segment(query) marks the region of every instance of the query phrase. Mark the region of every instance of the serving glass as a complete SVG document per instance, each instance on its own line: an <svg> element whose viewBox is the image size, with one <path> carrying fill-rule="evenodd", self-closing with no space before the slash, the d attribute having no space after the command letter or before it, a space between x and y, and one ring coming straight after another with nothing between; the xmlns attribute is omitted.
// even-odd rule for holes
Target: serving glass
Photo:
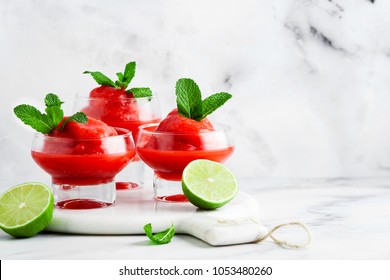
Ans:
<svg viewBox="0 0 390 280"><path fill-rule="evenodd" d="M192 161L198 159L206 159L222 163L230 157L234 150L234 146L230 128L228 125L220 124L213 125L215 130L196 133L184 133L162 132L156 131L158 123L140 126L136 146L137 154L148 166L154 170L153 186L155 199L168 202L186 202L187 200L183 193L181 185L182 174L185 167Z"/></svg>
<svg viewBox="0 0 390 280"><path fill-rule="evenodd" d="M136 154L133 138L130 131L122 128L115 128L119 135L100 138L94 138L80 139L48 136L40 133L36 133L33 140L31 153L34 161L47 173L51 176L52 182L52 188L56 207L68 209L86 209L106 207L114 204L116 199L115 176L133 159Z"/></svg>

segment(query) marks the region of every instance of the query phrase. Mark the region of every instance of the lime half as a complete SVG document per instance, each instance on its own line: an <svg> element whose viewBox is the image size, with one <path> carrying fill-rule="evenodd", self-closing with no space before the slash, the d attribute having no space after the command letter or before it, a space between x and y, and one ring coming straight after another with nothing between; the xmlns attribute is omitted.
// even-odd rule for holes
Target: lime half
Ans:
<svg viewBox="0 0 390 280"><path fill-rule="evenodd" d="M54 200L53 195L49 187L44 184L35 182L25 183L13 187L9 189L0 196L0 228L9 234L15 237L30 237L41 231L50 223L54 209Z"/></svg>
<svg viewBox="0 0 390 280"><path fill-rule="evenodd" d="M201 160L195 160L187 165L183 172L182 179L182 188L185 195L191 203L200 208L209 210L221 207L233 199L238 191L238 184L236 178L232 172L223 165L214 161L199 159Z"/></svg>

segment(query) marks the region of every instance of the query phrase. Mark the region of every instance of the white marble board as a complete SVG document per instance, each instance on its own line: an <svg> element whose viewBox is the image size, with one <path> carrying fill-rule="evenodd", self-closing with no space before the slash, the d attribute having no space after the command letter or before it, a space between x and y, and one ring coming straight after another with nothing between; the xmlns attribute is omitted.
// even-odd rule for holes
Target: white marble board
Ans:
<svg viewBox="0 0 390 280"><path fill-rule="evenodd" d="M110 235L144 234L143 228L145 224L151 223L154 232L163 230L173 223L178 234L189 234L215 246L236 244L252 242L265 235L268 231L259 221L259 205L249 194L241 192L229 203L220 209L208 211L201 210L189 203L170 203L157 201L153 199L152 193L142 188L135 190L125 190L117 191L117 200L114 206L99 209L83 210L75 210L55 209L54 215L51 224L47 227L47 231L77 234Z"/></svg>

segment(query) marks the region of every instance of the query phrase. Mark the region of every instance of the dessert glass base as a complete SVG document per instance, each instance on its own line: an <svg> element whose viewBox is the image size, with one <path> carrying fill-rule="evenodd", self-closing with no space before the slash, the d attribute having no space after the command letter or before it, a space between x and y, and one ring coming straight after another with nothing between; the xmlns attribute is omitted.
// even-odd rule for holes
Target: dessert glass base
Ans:
<svg viewBox="0 0 390 280"><path fill-rule="evenodd" d="M130 162L116 177L117 179L116 186L116 190L131 190L138 189L144 186L145 182L144 183L145 177L145 163L140 160Z"/></svg>
<svg viewBox="0 0 390 280"><path fill-rule="evenodd" d="M178 181L174 180L166 180L161 178L156 175L154 175L153 183L154 197L156 200L166 202L188 202L188 200L183 193L182 188L181 182L179 179Z"/></svg>
<svg viewBox="0 0 390 280"><path fill-rule="evenodd" d="M54 202L56 207L66 209L86 209L101 208L110 206L114 204L116 197L115 182L113 181L111 182L102 184L94 185L74 185L58 184L52 183L52 187L54 198Z"/></svg>

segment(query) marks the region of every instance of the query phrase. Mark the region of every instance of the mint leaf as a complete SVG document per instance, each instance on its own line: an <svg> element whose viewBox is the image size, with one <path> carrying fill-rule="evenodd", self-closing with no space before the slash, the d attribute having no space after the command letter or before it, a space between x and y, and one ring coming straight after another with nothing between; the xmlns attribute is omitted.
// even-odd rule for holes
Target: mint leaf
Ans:
<svg viewBox="0 0 390 280"><path fill-rule="evenodd" d="M135 75L136 67L136 62L128 62L130 63L126 64L125 69L123 74L124 76L122 80L122 83L126 84L126 89L128 85L131 82Z"/></svg>
<svg viewBox="0 0 390 280"><path fill-rule="evenodd" d="M105 85L117 88L119 87L109 78L100 72L97 71L95 72L86 71L82 73L85 74L90 74L96 82L100 85Z"/></svg>
<svg viewBox="0 0 390 280"><path fill-rule="evenodd" d="M129 93L132 93L134 98L149 97L153 96L152 95L152 92L150 88L132 88L126 91Z"/></svg>
<svg viewBox="0 0 390 280"><path fill-rule="evenodd" d="M46 95L45 100L45 105L48 107L57 106L61 106L64 102L61 101L58 96L52 93L50 93Z"/></svg>
<svg viewBox="0 0 390 280"><path fill-rule="evenodd" d="M176 97L177 95L176 101L179 114L185 117L190 118L196 120L202 118L202 104L201 93L199 88L197 84L191 79L186 78L182 78L177 81L176 86Z"/></svg>
<svg viewBox="0 0 390 280"><path fill-rule="evenodd" d="M84 124L87 123L88 123L88 117L84 114L86 113L80 112L78 112L73 115L67 118L63 123L61 127L61 130L63 130L65 126L68 122L73 121Z"/></svg>
<svg viewBox="0 0 390 280"><path fill-rule="evenodd" d="M116 86L122 89L126 89L133 78L134 78L135 74L136 66L136 62L129 62L125 67L124 73L118 72L120 73L116 73L118 79L119 80L115 81Z"/></svg>
<svg viewBox="0 0 390 280"><path fill-rule="evenodd" d="M152 231L152 225L149 223L144 226L144 230L148 238L152 241L157 244L166 244L170 242L173 237L175 233L174 225L172 224L170 227L163 231L153 234Z"/></svg>
<svg viewBox="0 0 390 280"><path fill-rule="evenodd" d="M23 104L15 107L14 110L15 115L25 124L30 126L37 131L42 133L45 134L49 134L56 126L48 115L42 114L39 110L34 107L30 105Z"/></svg>
<svg viewBox="0 0 390 280"><path fill-rule="evenodd" d="M63 110L62 110L60 106L52 106L46 108L45 111L47 115L53 122L55 126L56 127L62 120L64 116Z"/></svg>
<svg viewBox="0 0 390 280"><path fill-rule="evenodd" d="M176 86L176 98L178 113L183 116L197 121L200 121L220 107L229 99L233 96L229 93L223 92L217 93L210 96L202 101L202 98L200 90L197 84L191 79L186 78L182 78L177 81Z"/></svg>
<svg viewBox="0 0 390 280"><path fill-rule="evenodd" d="M104 85L113 87L119 89L126 89L134 77L135 76L136 68L136 62L133 61L126 64L125 69L123 73L119 72L115 74L118 78L115 82L100 72L96 71L97 72L86 71L82 74L91 74L91 75L99 85Z"/></svg>
<svg viewBox="0 0 390 280"><path fill-rule="evenodd" d="M15 107L14 110L15 115L25 123L35 129L35 130L44 134L50 134L55 129L56 129L65 116L61 107L63 103L58 96L52 93L46 95L44 102L46 106L45 110L46 114L41 113L38 109L30 105L23 104ZM62 131L66 124L70 121L75 121L81 123L88 123L88 118L84 113L78 112L64 121L61 127Z"/></svg>
<svg viewBox="0 0 390 280"><path fill-rule="evenodd" d="M64 116L63 110L61 109L61 105L65 102L62 102L58 96L52 93L48 93L50 94L47 94L44 101L47 108L46 107L45 111L47 115L53 122L56 127L62 120Z"/></svg>
<svg viewBox="0 0 390 280"><path fill-rule="evenodd" d="M123 73L119 72L115 74L117 75L119 81L123 81L124 76Z"/></svg>
<svg viewBox="0 0 390 280"><path fill-rule="evenodd" d="M221 93L216 93L210 96L203 100L202 105L202 116L200 120L205 118L205 117L213 112L218 108L220 107L228 100L232 97L232 95L228 93L224 92L219 92Z"/></svg>

